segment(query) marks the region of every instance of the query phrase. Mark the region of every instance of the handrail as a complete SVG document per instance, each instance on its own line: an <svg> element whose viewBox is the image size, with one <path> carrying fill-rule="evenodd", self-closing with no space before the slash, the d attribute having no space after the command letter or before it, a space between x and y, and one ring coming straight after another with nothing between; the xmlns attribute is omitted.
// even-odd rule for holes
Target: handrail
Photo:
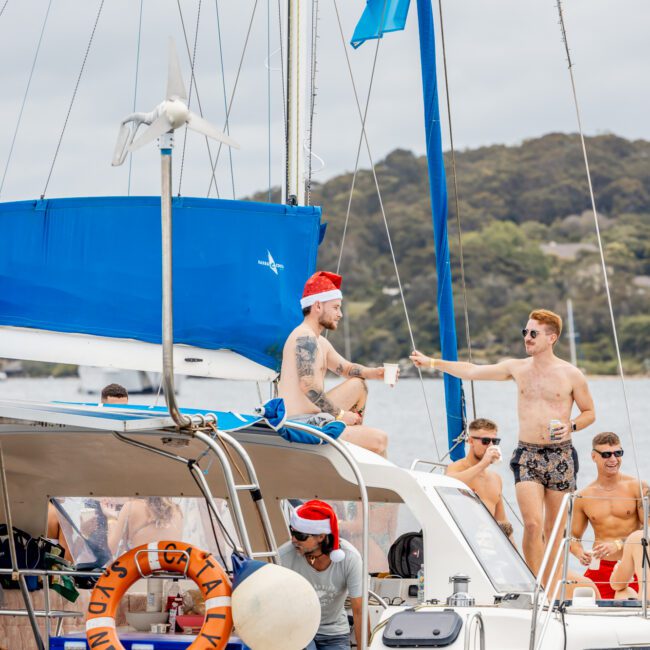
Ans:
<svg viewBox="0 0 650 650"><path fill-rule="evenodd" d="M549 540L546 541L546 547L542 561L537 574L534 590L529 650L535 650L535 642L537 627L538 610L540 607L540 591L547 592L542 585L542 579L550 558L564 512L567 508L569 500L573 498L574 494L565 494L562 500Z"/></svg>
<svg viewBox="0 0 650 650"><path fill-rule="evenodd" d="M644 618L648 617L647 603L648 595L647 575L650 568L646 566L641 576L642 584L642 614ZM648 495L642 496L643 512L643 536L645 540L648 540L648 528L649 506ZM643 551L647 550L646 546Z"/></svg>
<svg viewBox="0 0 650 650"><path fill-rule="evenodd" d="M540 648L554 610L554 603L560 590L560 603L565 601L568 567L571 539L574 508L574 502L576 498L590 498L568 493L563 499L536 578L533 604L529 650L535 650L538 646L538 636ZM565 527L565 533L559 546L550 570L547 582L552 584L561 556L565 556L561 579L555 582L554 588L549 596L548 590L542 586L542 580L549 562L553 546L557 537L563 515L565 510L569 511ZM642 614L643 618L648 618L648 586L645 572L641 577L641 602ZM648 518L650 514L649 498L644 495L641 499L643 506L643 539L648 539ZM548 603L548 611L540 627L538 626L539 612L544 606L545 599ZM540 603L539 597L542 593L546 596ZM599 498L614 499L617 497L595 497Z"/></svg>
<svg viewBox="0 0 650 650"><path fill-rule="evenodd" d="M485 650L485 627L483 618L481 612L477 611L472 616L467 622L465 635L464 650L470 650L470 646L472 626L475 622L479 630L479 644L480 650ZM476 639L475 634L473 639Z"/></svg>
<svg viewBox="0 0 650 650"><path fill-rule="evenodd" d="M448 463L437 462L424 459L415 458L412 462L409 468L410 470L414 470L418 464L429 465L433 467L433 471L438 468L446 468L448 465Z"/></svg>
<svg viewBox="0 0 650 650"><path fill-rule="evenodd" d="M2 489L2 499L7 531L11 565L14 574L17 574L20 589L30 622L34 636L35 642L39 650L44 650L45 647L42 639L36 618L35 612L27 586L24 575L18 571L18 567L17 554L13 532L13 526L10 501L8 491L8 486L2 446L0 443L0 481Z"/></svg>

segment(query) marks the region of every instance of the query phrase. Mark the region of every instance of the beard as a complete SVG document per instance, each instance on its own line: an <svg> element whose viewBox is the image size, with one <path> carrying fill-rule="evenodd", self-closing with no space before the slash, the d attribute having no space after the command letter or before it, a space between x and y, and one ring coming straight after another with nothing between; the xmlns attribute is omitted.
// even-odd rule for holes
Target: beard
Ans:
<svg viewBox="0 0 650 650"><path fill-rule="evenodd" d="M319 326L323 327L324 329L333 331L337 329L338 322L330 318L321 317L319 320Z"/></svg>

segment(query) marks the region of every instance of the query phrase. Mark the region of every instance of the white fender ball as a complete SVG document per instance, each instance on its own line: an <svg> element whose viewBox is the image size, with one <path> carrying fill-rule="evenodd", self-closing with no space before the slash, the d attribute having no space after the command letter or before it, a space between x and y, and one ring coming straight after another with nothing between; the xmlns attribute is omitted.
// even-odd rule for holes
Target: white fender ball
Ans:
<svg viewBox="0 0 650 650"><path fill-rule="evenodd" d="M232 610L235 633L253 650L302 650L314 637L320 624L321 611L318 597L312 585L301 575L282 566L271 564L264 564L260 568L247 575L242 581L235 585L232 595Z"/></svg>

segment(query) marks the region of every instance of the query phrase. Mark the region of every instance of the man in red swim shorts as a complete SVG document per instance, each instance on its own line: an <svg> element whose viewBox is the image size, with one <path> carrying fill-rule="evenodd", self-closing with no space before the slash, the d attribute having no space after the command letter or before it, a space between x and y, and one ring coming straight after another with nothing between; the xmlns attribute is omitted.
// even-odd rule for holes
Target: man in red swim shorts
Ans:
<svg viewBox="0 0 650 650"><path fill-rule="evenodd" d="M622 557L625 540L633 532L643 526L643 507L640 493L648 494L648 486L634 477L622 474L620 470L624 451L618 435L612 432L604 432L596 435L592 442L592 459L596 465L598 474L595 481L576 494L579 498L575 500L573 517L571 551L588 569L584 576L595 582L603 599L613 599L616 595L610 584L610 577L618 560ZM591 550L585 550L582 538L589 522L593 528L595 538ZM638 586L635 581L629 585L638 592Z"/></svg>

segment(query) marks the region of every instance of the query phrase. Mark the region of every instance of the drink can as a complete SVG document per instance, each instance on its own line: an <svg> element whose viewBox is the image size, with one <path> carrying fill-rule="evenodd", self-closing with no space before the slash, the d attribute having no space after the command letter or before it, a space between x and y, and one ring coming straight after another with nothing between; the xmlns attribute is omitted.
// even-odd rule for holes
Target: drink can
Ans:
<svg viewBox="0 0 650 650"><path fill-rule="evenodd" d="M563 427L563 423L559 420L553 419L549 421L549 427L548 425L550 441L556 440L556 435Z"/></svg>

